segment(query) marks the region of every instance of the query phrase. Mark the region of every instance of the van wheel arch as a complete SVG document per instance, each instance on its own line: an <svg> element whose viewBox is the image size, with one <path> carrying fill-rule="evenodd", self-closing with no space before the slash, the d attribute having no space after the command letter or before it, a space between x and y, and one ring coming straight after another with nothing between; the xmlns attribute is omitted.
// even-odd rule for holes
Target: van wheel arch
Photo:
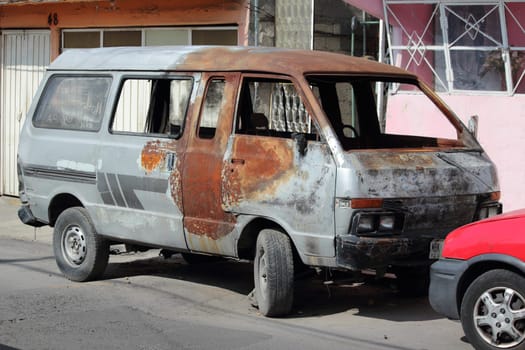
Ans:
<svg viewBox="0 0 525 350"><path fill-rule="evenodd" d="M275 222L271 220L264 218L256 218L251 221L244 227L237 243L237 251L239 259L253 260L255 257L255 249L258 236L262 230L267 229L272 229L281 232L289 237L291 242L292 249L295 255L298 253L292 239L286 230L282 226Z"/></svg>
<svg viewBox="0 0 525 350"><path fill-rule="evenodd" d="M50 202L48 209L49 226L53 227L54 226L59 215L64 211L69 208L74 207L85 207L82 203L76 196L66 193L62 193L56 195Z"/></svg>

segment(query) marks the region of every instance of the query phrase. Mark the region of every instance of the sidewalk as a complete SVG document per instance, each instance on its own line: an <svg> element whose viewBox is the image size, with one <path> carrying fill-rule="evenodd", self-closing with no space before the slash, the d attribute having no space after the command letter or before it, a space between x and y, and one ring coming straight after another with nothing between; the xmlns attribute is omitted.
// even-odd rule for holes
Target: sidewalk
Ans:
<svg viewBox="0 0 525 350"><path fill-rule="evenodd" d="M21 222L18 217L17 212L20 206L20 202L18 198L13 197L1 196L0 199L0 238L8 238L42 242L43 243L52 244L52 229L48 226L41 227L36 229Z"/></svg>

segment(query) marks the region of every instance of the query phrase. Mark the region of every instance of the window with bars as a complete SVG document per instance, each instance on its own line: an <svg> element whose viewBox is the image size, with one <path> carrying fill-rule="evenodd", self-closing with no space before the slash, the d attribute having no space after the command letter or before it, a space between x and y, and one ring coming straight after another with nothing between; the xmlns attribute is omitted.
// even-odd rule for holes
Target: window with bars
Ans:
<svg viewBox="0 0 525 350"><path fill-rule="evenodd" d="M474 4L470 2L385 0L386 19L390 29L389 34L391 57L394 64L418 74L437 91L446 92L475 91L480 92L525 93L525 2L513 1L481 1Z"/></svg>

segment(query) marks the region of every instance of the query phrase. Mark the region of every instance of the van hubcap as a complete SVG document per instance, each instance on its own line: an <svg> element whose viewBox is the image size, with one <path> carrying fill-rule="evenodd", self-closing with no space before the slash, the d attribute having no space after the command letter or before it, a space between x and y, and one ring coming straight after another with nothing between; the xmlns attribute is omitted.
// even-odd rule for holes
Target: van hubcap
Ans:
<svg viewBox="0 0 525 350"><path fill-rule="evenodd" d="M76 266L81 264L85 260L87 249L86 245L85 236L82 231L80 227L75 225L76 226L69 226L66 230L63 236L62 245L64 256L69 263Z"/></svg>

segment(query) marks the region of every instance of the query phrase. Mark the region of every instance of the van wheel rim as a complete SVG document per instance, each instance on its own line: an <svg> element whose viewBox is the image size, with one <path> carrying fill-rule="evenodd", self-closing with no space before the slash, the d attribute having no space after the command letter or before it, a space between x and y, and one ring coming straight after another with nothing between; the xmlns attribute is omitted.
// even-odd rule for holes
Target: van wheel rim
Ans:
<svg viewBox="0 0 525 350"><path fill-rule="evenodd" d="M87 251L85 236L82 230L79 226L74 225L67 228L63 236L62 245L64 256L68 263L73 266L77 266L81 264L85 259Z"/></svg>
<svg viewBox="0 0 525 350"><path fill-rule="evenodd" d="M513 347L521 343L525 338L525 298L519 293L512 288L502 287L496 287L486 291L477 299L474 309L473 315L475 328L482 339L489 344L498 348L504 349Z"/></svg>

